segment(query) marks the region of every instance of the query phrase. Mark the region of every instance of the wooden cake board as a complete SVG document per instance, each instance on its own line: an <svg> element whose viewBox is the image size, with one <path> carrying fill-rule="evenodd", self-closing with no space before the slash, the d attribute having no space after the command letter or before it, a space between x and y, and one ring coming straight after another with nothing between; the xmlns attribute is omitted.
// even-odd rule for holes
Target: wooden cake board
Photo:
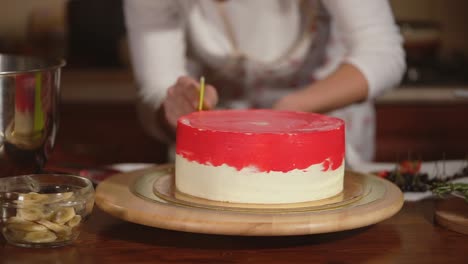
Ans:
<svg viewBox="0 0 468 264"><path fill-rule="evenodd" d="M460 233L468 235L468 202L462 198L458 197L453 197L453 198L437 200L435 208L434 220L440 225L450 230Z"/></svg>
<svg viewBox="0 0 468 264"><path fill-rule="evenodd" d="M223 208L200 207L177 203L170 200L164 200L154 194L153 189L155 181L171 172L174 167L171 163L160 166L128 173L117 174L106 179L97 186L96 193L96 204L104 211L118 218L135 223L160 228L180 231L210 234L254 236L275 236L315 234L347 230L366 226L380 222L396 214L401 208L404 202L403 195L399 188L390 182L372 175L346 171L345 180L349 177L362 183L369 191L363 194L361 198L349 203L345 203L337 207L326 208L312 207L307 210L297 211L286 211L280 208L276 210L262 211L223 210Z"/></svg>

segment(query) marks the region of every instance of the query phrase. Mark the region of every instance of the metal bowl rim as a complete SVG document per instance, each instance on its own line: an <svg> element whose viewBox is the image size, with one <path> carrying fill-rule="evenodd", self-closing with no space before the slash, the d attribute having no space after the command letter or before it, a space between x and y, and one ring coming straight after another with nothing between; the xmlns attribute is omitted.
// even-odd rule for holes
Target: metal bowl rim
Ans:
<svg viewBox="0 0 468 264"><path fill-rule="evenodd" d="M42 71L55 70L63 67L66 65L66 61L64 59L54 58L48 58L50 59L33 56L28 56L9 54L0 53L0 57L10 57L14 58L33 59L44 61L47 66L39 68L33 68L25 70L0 71L0 76L10 75L14 75L27 73L42 72Z"/></svg>

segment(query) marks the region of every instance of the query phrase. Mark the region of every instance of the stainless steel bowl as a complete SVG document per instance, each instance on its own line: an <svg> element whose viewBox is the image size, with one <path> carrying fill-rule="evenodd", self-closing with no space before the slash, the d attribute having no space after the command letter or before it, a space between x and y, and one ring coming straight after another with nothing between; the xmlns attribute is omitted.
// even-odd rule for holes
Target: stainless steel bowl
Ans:
<svg viewBox="0 0 468 264"><path fill-rule="evenodd" d="M40 172L45 163L54 143L57 130L58 108L58 103L60 88L60 77L61 69L66 63L62 60L44 59L40 58L0 54L0 177Z"/></svg>

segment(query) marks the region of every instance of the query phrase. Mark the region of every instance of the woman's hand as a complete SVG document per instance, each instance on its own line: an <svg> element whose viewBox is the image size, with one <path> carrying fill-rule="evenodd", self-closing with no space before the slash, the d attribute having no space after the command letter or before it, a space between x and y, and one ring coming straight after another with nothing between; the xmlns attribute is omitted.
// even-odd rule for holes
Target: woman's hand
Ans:
<svg viewBox="0 0 468 264"><path fill-rule="evenodd" d="M199 83L191 77L183 76L178 78L175 84L168 89L166 97L162 105L164 112L164 117L171 128L175 130L178 118L184 115L188 114L197 110L199 102L199 92L200 90ZM213 109L216 105L218 101L218 97L215 87L206 84L203 105L203 109Z"/></svg>

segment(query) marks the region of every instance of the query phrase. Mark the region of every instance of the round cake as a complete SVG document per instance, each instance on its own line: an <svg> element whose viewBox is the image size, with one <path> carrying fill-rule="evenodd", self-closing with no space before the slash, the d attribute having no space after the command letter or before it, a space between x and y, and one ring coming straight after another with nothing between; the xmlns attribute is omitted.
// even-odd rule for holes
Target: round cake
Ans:
<svg viewBox="0 0 468 264"><path fill-rule="evenodd" d="M307 202L328 198L339 194L343 190L345 143L345 131L344 122L340 119L313 113L266 110L216 110L195 112L179 118L177 128L175 170L175 183L177 192L200 198L217 201L235 203L277 204Z"/></svg>

